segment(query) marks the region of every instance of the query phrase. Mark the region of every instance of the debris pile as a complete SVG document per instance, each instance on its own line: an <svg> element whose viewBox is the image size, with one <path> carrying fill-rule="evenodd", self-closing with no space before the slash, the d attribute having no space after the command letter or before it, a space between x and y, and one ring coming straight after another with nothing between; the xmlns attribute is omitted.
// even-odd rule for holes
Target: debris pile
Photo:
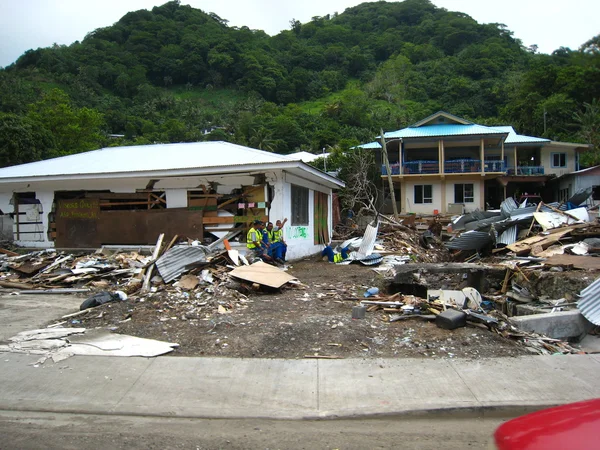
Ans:
<svg viewBox="0 0 600 450"><path fill-rule="evenodd" d="M591 194L591 188L577 193L566 202L561 204L555 203L545 204L541 202L529 205L526 198L520 206L511 196L502 203L499 210L485 211L477 211L454 218L448 228L454 235L445 245L451 250L455 259L471 259L482 255L509 251L518 256L530 255L544 257L549 255L544 251L551 247L555 249L560 240L576 240L576 236L585 237L600 236L600 226L590 218L587 207L579 207ZM575 251L587 252L587 247Z"/></svg>
<svg viewBox="0 0 600 450"><path fill-rule="evenodd" d="M161 251L161 238L151 256L134 251L126 252L103 248L92 254L58 252L52 249L32 252L22 255L3 255L0 268L0 287L22 294L67 293L91 294L80 308L86 310L107 302L129 299L135 301L160 300L165 313L176 311L183 317L194 317L214 311L224 315L236 308L244 307L248 299L245 293L261 289L278 288L296 279L279 268L260 262L236 268L226 251L194 242L184 242L174 246L174 241ZM151 271L155 264L159 273Z"/></svg>
<svg viewBox="0 0 600 450"><path fill-rule="evenodd" d="M369 295L369 299L361 300L359 307L354 307L352 313L354 318L359 318L359 312L354 308L365 307L367 312L383 311L386 322L395 322L409 320L422 320L433 321L440 328L450 330L461 327L468 326L480 328L492 331L506 338L514 340L527 347L529 351L536 354L575 353L580 352L563 340L551 338L537 333L524 331L513 324L509 318L500 311L496 310L492 302L484 298L476 289L468 287L461 290L428 290L426 298L422 298L414 295L405 295L397 293L389 296Z"/></svg>

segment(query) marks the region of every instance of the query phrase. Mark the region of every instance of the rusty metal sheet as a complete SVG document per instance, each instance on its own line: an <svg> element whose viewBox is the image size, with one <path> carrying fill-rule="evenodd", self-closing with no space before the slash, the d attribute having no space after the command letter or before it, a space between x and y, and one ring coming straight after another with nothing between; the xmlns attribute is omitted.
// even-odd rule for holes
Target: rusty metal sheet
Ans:
<svg viewBox="0 0 600 450"><path fill-rule="evenodd" d="M586 270L600 270L600 258L595 257L591 256L582 256L574 255L563 254L559 255L555 255L545 261L543 265L554 266L571 266L574 268Z"/></svg>
<svg viewBox="0 0 600 450"><path fill-rule="evenodd" d="M185 208L171 208L173 209L147 210L125 210L99 211L97 218L83 219L57 216L56 223L56 248L96 248L102 245L150 245L155 244L157 237L160 233L165 233L165 240L168 241L176 235L188 237L194 239L202 239L203 235L202 211L190 211Z"/></svg>

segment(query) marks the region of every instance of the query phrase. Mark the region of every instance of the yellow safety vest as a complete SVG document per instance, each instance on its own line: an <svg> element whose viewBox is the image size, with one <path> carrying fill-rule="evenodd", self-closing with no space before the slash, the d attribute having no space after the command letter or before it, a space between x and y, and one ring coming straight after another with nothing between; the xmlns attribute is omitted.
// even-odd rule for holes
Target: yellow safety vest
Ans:
<svg viewBox="0 0 600 450"><path fill-rule="evenodd" d="M273 242L279 242L283 241L283 230L281 229L277 229L279 230L273 231L274 236L273 238Z"/></svg>
<svg viewBox="0 0 600 450"><path fill-rule="evenodd" d="M335 253L337 254L334 254L334 263L338 263L344 260L343 255L339 253Z"/></svg>
<svg viewBox="0 0 600 450"><path fill-rule="evenodd" d="M247 236L247 248L252 249L253 249L259 246L260 244L257 245L254 243L255 239L258 244L260 240L258 234L257 230L253 227L248 231Z"/></svg>
<svg viewBox="0 0 600 450"><path fill-rule="evenodd" d="M273 230L269 231L267 230L268 239L269 243L277 242L276 241L276 232Z"/></svg>

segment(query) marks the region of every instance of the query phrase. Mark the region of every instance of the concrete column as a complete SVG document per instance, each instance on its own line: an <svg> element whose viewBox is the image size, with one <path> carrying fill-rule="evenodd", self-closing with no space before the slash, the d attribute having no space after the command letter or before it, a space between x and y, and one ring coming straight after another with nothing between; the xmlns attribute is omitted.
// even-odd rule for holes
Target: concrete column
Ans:
<svg viewBox="0 0 600 450"><path fill-rule="evenodd" d="M403 175L403 141L400 141L399 144L399 174L400 176Z"/></svg>
<svg viewBox="0 0 600 450"><path fill-rule="evenodd" d="M517 175L517 167L518 163L517 154L517 148L515 145L514 150L514 167L515 171L514 175Z"/></svg>
<svg viewBox="0 0 600 450"><path fill-rule="evenodd" d="M441 208L440 213L444 215L447 211L446 192L446 180L442 178L441 185Z"/></svg>
<svg viewBox="0 0 600 450"><path fill-rule="evenodd" d="M484 176L485 169L484 166L484 158L485 156L484 151L484 147L485 143L483 137L480 141L480 150L481 170L481 175Z"/></svg>
<svg viewBox="0 0 600 450"><path fill-rule="evenodd" d="M440 140L440 149L441 153L440 166L440 173L443 175L445 172L445 150L444 141L442 140ZM445 207L442 208L445 209Z"/></svg>
<svg viewBox="0 0 600 450"><path fill-rule="evenodd" d="M400 193L402 197L401 202L401 213L405 214L406 212L407 214L407 204L408 202L406 200L407 196L406 187L406 182L404 178L402 178L400 182Z"/></svg>
<svg viewBox="0 0 600 450"><path fill-rule="evenodd" d="M485 210L485 180L483 177L480 181L479 186L480 184L480 204L479 208L482 210Z"/></svg>
<svg viewBox="0 0 600 450"><path fill-rule="evenodd" d="M504 162L504 156L505 158L504 151L504 141L502 141L501 144L501 161Z"/></svg>
<svg viewBox="0 0 600 450"><path fill-rule="evenodd" d="M36 192L36 198L40 201L42 209L41 215L42 225L42 233L41 240L37 242L39 246L44 246L53 247L55 242L49 240L48 236L49 226L49 215L52 211L53 204L54 200L54 192Z"/></svg>

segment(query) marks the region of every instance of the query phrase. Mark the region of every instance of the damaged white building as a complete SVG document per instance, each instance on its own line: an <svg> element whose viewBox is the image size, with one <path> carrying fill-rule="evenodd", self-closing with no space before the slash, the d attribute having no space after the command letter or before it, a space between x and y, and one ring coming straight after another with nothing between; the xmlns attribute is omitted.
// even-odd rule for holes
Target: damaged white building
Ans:
<svg viewBox="0 0 600 450"><path fill-rule="evenodd" d="M329 242L332 231L332 191L344 186L342 181L308 165L296 157L276 154L224 142L199 142L195 143L163 144L108 148L0 169L0 206L5 218L12 217L12 232L15 243L22 246L45 248L97 248L103 245L152 245L160 233L165 233L165 239L177 236L203 240L217 239L231 232L239 232L233 239L243 246L248 228L253 220L273 221L288 218L283 234L288 244L288 258L293 259L316 253Z"/></svg>

